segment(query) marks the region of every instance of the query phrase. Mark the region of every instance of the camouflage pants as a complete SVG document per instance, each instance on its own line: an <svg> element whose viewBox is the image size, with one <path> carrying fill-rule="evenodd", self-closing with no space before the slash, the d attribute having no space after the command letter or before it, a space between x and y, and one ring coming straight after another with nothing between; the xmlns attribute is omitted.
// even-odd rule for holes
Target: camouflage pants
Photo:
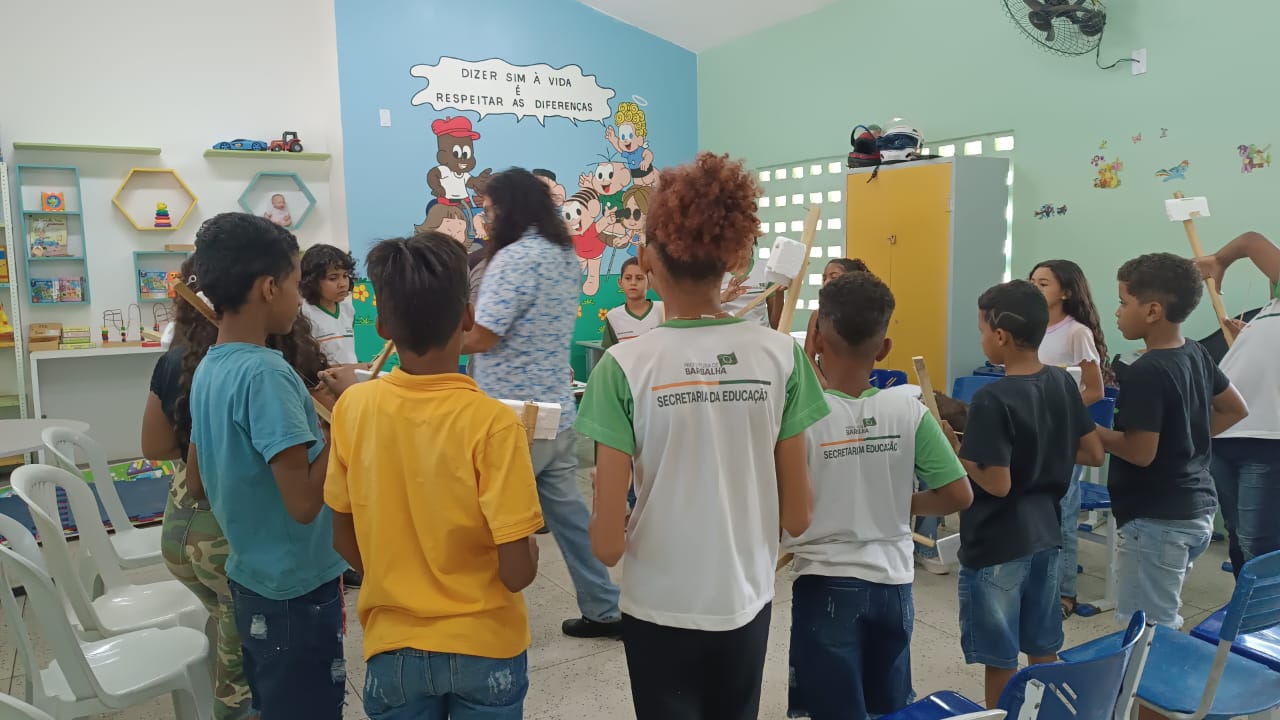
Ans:
<svg viewBox="0 0 1280 720"><path fill-rule="evenodd" d="M196 594L207 609L217 630L214 720L238 720L251 716L251 694L244 670L240 636L237 630L225 566L229 553L228 542L211 511L197 506L185 497L184 473L179 472L175 482L180 491L171 494L164 513L162 535L162 555L171 574ZM175 503L175 494L181 499Z"/></svg>

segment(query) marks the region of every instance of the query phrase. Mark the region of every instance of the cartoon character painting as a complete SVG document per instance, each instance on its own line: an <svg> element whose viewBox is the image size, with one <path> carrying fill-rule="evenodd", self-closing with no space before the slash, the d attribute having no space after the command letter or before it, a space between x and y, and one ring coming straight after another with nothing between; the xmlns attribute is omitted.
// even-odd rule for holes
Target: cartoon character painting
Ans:
<svg viewBox="0 0 1280 720"><path fill-rule="evenodd" d="M454 238L468 250L470 243L467 236L468 220L462 208L458 206L442 204L430 205L425 219L422 224L415 227L415 233L420 234L427 231L437 231Z"/></svg>
<svg viewBox="0 0 1280 720"><path fill-rule="evenodd" d="M475 191L473 200L474 204L470 226L470 233L474 242L482 246L488 240L488 217L485 212L488 203L485 188L489 178L476 178Z"/></svg>
<svg viewBox="0 0 1280 720"><path fill-rule="evenodd" d="M652 187L656 185L659 173L653 165L654 157L647 144L648 134L646 115L641 108L640 99L636 98L637 102L623 102L619 104L614 117L617 128L616 133L613 127L606 127L606 139L622 157L635 183L639 185Z"/></svg>
<svg viewBox="0 0 1280 720"><path fill-rule="evenodd" d="M557 208L563 205L567 196L564 186L558 183L555 173L549 170L539 168L531 171L533 175L537 177L547 186L552 198L553 203Z"/></svg>
<svg viewBox="0 0 1280 720"><path fill-rule="evenodd" d="M1109 163L1104 163L1098 168L1097 175L1093 182L1093 187L1100 189L1113 189L1118 188L1121 184L1120 173L1123 169L1123 162L1117 159Z"/></svg>
<svg viewBox="0 0 1280 720"><path fill-rule="evenodd" d="M599 291L602 259L607 246L600 234L602 227L607 221L607 216L599 219L601 206L598 193L591 188L583 188L565 201L561 208L562 215L571 236L585 276L581 293L592 297Z"/></svg>
<svg viewBox="0 0 1280 720"><path fill-rule="evenodd" d="M1248 145L1243 144L1238 146L1237 150L1239 155L1242 159L1242 165L1241 172L1244 174L1252 173L1254 170L1264 168L1271 164L1271 156L1269 151L1270 145L1260 148L1252 144Z"/></svg>
<svg viewBox="0 0 1280 720"><path fill-rule="evenodd" d="M633 257L637 256L637 249L644 241L645 216L648 211L651 192L650 187L636 184L623 195L623 208L614 212L616 219L624 230L622 237L627 241L626 250L628 256Z"/></svg>
<svg viewBox="0 0 1280 720"><path fill-rule="evenodd" d="M1182 162L1167 169L1158 170L1154 176L1163 178L1163 182L1168 182L1171 180L1185 180L1187 171L1189 167L1189 161L1183 160Z"/></svg>
<svg viewBox="0 0 1280 720"><path fill-rule="evenodd" d="M632 184L632 175L625 163L607 161L596 164L591 172L582 174L579 179L580 187L594 190L598 194L602 209L605 213L611 209L620 209L622 205L622 196L627 187Z"/></svg>
<svg viewBox="0 0 1280 720"><path fill-rule="evenodd" d="M431 125L432 131L436 136L438 149L436 160L439 164L427 173L427 183L437 202L447 205L466 206L470 189L474 189L478 178L487 178L491 173L491 169L486 169L477 176L473 176L471 171L476 167L474 141L480 138L479 133L475 132L469 119L461 116L435 120Z"/></svg>

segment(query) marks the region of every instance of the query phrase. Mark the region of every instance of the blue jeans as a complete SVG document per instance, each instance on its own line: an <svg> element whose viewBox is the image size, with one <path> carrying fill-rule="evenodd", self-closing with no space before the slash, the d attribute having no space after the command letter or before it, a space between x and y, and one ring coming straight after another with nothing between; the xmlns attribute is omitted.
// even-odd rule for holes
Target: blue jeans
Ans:
<svg viewBox="0 0 1280 720"><path fill-rule="evenodd" d="M268 599L234 582L229 581L237 629L240 633L245 673L253 698L253 706L260 711L262 720L337 720L342 719L346 682L342 627L343 602L338 577L305 594L288 600Z"/></svg>
<svg viewBox="0 0 1280 720"><path fill-rule="evenodd" d="M1127 624L1134 611L1145 611L1148 623L1163 625L1178 630L1184 621L1179 612L1181 605L1181 592L1186 573L1191 563L1207 549L1211 540L1214 513L1210 512L1203 517L1191 520L1134 519L1119 528L1117 574L1119 583L1116 616L1118 623Z"/></svg>
<svg viewBox="0 0 1280 720"><path fill-rule="evenodd" d="M1225 438L1213 440L1211 470L1217 490L1225 525L1229 535L1229 552L1234 571L1237 575L1244 563L1253 558L1280 549L1280 466L1280 439Z"/></svg>
<svg viewBox="0 0 1280 720"><path fill-rule="evenodd" d="M1006 669L1017 669L1019 651L1031 657L1045 657L1056 654L1063 644L1062 619L1057 580L1060 551L1056 546L1000 564L980 568L960 567L958 590L962 649L967 663Z"/></svg>
<svg viewBox="0 0 1280 720"><path fill-rule="evenodd" d="M894 712L913 702L910 655L914 613L911 585L885 585L852 578L804 575L794 581L790 654L789 717L809 717L813 720L862 720Z"/></svg>
<svg viewBox="0 0 1280 720"><path fill-rule="evenodd" d="M938 535L938 531L942 521L942 517L927 517L921 516L916 518L915 525L915 532L936 542ZM914 548L916 554L926 558L936 559L939 557L937 548L915 543ZM924 483L917 478L917 490L924 491L929 489Z"/></svg>
<svg viewBox="0 0 1280 720"><path fill-rule="evenodd" d="M401 649L376 655L368 661L364 692L364 710L372 720L520 720L528 687L527 653L508 659L496 659L457 654L439 653L410 649Z"/></svg>
<svg viewBox="0 0 1280 720"><path fill-rule="evenodd" d="M532 447L532 461L541 506L545 521L560 549L575 587L578 605L583 617L593 621L610 622L619 620L622 616L618 606L619 589L611 580L604 565L593 555L588 532L589 511L578 487L577 476L577 434L570 429L560 432L555 440L535 440Z"/></svg>
<svg viewBox="0 0 1280 720"><path fill-rule="evenodd" d="M1079 520L1081 509L1082 495L1080 482L1084 472L1084 466L1075 466L1068 489L1060 502L1062 542L1060 558L1059 585L1059 596L1074 599L1077 595L1077 579L1079 568Z"/></svg>

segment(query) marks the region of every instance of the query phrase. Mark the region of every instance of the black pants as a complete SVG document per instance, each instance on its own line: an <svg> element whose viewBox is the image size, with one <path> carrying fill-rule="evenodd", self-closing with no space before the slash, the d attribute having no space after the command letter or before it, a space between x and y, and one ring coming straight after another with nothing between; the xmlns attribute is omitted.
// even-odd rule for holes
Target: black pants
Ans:
<svg viewBox="0 0 1280 720"><path fill-rule="evenodd" d="M766 605L753 620L741 628L722 632L681 629L645 622L624 614L622 618L623 639L637 720L756 720L759 713L762 678L771 618L771 605Z"/></svg>

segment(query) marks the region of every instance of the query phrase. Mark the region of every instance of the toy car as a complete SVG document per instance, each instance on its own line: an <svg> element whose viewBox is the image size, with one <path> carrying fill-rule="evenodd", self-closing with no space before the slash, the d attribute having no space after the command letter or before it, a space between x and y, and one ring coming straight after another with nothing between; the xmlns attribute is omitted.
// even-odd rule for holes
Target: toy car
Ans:
<svg viewBox="0 0 1280 720"><path fill-rule="evenodd" d="M296 152L303 152L303 146L298 137L297 131L284 131L280 140L272 140L268 148L269 150L275 152L281 151Z"/></svg>
<svg viewBox="0 0 1280 720"><path fill-rule="evenodd" d="M213 149L222 150L263 151L267 150L268 146L267 142L242 138L229 141L224 141L213 145Z"/></svg>

